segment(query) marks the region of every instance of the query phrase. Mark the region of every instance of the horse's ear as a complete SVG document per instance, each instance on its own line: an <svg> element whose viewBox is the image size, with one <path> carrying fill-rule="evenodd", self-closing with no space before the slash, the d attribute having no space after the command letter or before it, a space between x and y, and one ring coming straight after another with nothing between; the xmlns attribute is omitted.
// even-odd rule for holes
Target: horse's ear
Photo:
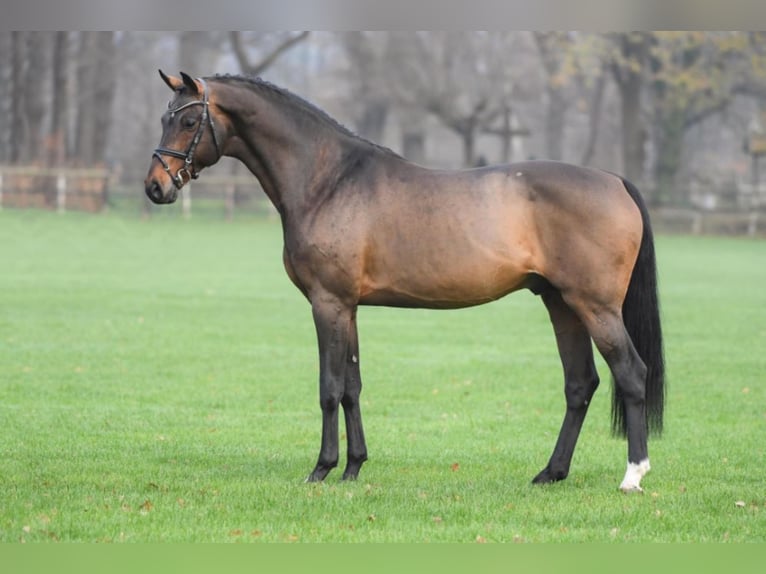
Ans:
<svg viewBox="0 0 766 574"><path fill-rule="evenodd" d="M182 76L184 86L188 88L191 94L196 95L200 93L199 87L195 80L185 73L180 71L181 78Z"/></svg>
<svg viewBox="0 0 766 574"><path fill-rule="evenodd" d="M171 90L175 91L179 90L183 83L181 79L175 77L169 76L161 70L158 70L161 77Z"/></svg>

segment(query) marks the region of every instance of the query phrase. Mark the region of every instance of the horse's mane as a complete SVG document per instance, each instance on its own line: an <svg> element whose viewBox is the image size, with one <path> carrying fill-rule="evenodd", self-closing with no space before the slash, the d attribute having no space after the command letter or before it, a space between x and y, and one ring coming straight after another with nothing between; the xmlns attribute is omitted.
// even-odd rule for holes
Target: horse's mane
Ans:
<svg viewBox="0 0 766 574"><path fill-rule="evenodd" d="M370 141L347 128L323 110L312 103L286 89L261 78L256 77L228 74L217 74L208 79L228 84L235 83L243 84L248 88L274 100L278 100L294 107L315 119L320 123L328 126L342 134L364 143L388 154L400 155L386 147Z"/></svg>

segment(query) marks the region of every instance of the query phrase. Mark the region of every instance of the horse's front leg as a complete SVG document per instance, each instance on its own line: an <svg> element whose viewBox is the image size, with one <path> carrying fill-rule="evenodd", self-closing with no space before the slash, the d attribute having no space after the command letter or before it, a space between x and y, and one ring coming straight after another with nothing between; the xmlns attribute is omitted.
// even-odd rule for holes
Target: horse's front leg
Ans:
<svg viewBox="0 0 766 574"><path fill-rule="evenodd" d="M317 333L320 365L319 390L320 405L322 413L322 433L320 453L315 468L307 478L308 482L322 481L333 468L337 466L339 456L338 411L344 393L351 324L354 309L340 302L337 298L329 296L319 296L312 299L312 311Z"/></svg>
<svg viewBox="0 0 766 574"><path fill-rule="evenodd" d="M358 337L356 321L356 314L355 310L351 317L348 351L346 357L346 371L344 393L341 401L344 411L347 439L347 464L343 476L343 480L355 480L363 463L367 460L367 450L362 423L360 407L360 396L362 385L360 369Z"/></svg>

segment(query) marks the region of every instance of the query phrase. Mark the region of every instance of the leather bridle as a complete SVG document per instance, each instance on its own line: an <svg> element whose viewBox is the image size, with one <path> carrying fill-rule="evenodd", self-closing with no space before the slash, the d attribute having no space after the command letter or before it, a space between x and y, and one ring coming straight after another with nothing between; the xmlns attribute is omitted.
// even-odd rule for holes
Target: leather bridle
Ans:
<svg viewBox="0 0 766 574"><path fill-rule="evenodd" d="M177 113L186 108L200 104L203 108L195 135L186 151L182 152L164 147L157 147L152 154L159 161L177 189L181 189L189 180L199 178L199 173L194 169L193 162L194 154L201 139L207 123L210 127L216 151L220 157L219 144L212 116L209 112L208 92L207 85L203 79L199 78L197 80L202 86L202 99L189 102L169 111L171 119ZM184 159L184 165L173 175L168 164L164 159L163 155Z"/></svg>

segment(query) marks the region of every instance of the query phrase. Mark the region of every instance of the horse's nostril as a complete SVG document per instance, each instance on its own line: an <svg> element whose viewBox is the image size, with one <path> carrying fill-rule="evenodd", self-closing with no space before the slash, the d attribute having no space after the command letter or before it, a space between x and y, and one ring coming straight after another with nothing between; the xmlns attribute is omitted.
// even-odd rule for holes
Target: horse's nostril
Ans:
<svg viewBox="0 0 766 574"><path fill-rule="evenodd" d="M157 203L161 201L163 197L162 189L160 185L157 181L153 181L150 185L146 187L146 193L151 200Z"/></svg>

